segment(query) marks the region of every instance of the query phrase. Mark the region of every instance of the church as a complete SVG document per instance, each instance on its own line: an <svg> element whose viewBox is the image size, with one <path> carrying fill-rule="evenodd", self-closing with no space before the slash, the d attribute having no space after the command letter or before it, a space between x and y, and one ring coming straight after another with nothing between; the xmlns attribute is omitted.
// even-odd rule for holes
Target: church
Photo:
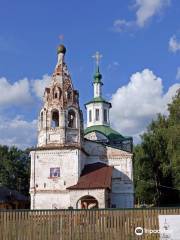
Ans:
<svg viewBox="0 0 180 240"><path fill-rule="evenodd" d="M31 209L80 209L103 208L130 208L134 207L134 194L133 177L132 154L133 141L131 137L126 137L111 128L110 121L110 115L111 103L103 98L102 89L103 84L99 66L100 53L96 52L96 68L93 81L94 92L91 100L85 104L87 115L87 119L86 128L84 129L83 113L79 104L79 95L78 91L74 89L70 74L65 59L66 49L64 45L59 45L57 52L58 57L56 66L49 85L45 88L43 101L43 105L38 117L38 133L37 146L31 152L31 168L30 185Z"/></svg>

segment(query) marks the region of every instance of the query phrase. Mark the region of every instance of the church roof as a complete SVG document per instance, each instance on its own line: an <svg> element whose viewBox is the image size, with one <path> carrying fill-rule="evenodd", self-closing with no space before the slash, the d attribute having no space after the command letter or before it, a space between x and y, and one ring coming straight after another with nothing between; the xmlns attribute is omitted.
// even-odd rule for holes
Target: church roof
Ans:
<svg viewBox="0 0 180 240"><path fill-rule="evenodd" d="M85 106L91 103L97 103L102 102L110 105L111 108L111 103L107 101L102 97L101 96L99 97L93 98L93 99L85 104Z"/></svg>
<svg viewBox="0 0 180 240"><path fill-rule="evenodd" d="M95 126L87 127L84 131L85 135L90 133L96 131L102 134L106 137L111 141L116 140L128 140L132 138L130 137L125 137L123 136L119 133L111 128L111 127L103 125L93 125Z"/></svg>
<svg viewBox="0 0 180 240"><path fill-rule="evenodd" d="M89 164L85 166L79 179L77 184L69 187L70 188L66 188L70 190L81 189L111 189L111 183L112 173L113 167L107 165L99 162L93 164Z"/></svg>

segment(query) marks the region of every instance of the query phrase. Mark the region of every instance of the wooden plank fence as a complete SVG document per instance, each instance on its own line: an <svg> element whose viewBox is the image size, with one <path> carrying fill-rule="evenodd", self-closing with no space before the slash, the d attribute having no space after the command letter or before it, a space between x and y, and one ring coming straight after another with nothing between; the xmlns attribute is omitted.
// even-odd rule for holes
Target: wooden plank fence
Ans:
<svg viewBox="0 0 180 240"><path fill-rule="evenodd" d="M158 234L144 234L138 237L135 233L135 228L140 227L148 229L159 229L158 215L180 215L180 208L159 208L153 209L108 209L86 210L12 210L7 210L0 211L0 240L137 240L146 240L160 239Z"/></svg>

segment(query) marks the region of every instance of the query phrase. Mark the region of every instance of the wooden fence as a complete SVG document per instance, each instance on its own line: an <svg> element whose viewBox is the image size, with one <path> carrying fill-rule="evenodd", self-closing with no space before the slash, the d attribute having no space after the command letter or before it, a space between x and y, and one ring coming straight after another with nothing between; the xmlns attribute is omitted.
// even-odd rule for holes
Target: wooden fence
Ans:
<svg viewBox="0 0 180 240"><path fill-rule="evenodd" d="M133 240L140 239L145 240L160 239L158 234L144 234L138 237L135 233L135 228L140 227L148 229L159 229L158 215L180 215L180 208L159 208L157 209L109 209L87 210L32 210L34 211L26 210L11 211L9 210L0 211L0 240Z"/></svg>

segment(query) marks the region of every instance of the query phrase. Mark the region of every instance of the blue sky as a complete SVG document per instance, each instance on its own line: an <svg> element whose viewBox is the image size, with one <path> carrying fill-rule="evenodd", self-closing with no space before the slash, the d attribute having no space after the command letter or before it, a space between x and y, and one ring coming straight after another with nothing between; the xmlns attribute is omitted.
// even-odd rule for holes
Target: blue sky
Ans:
<svg viewBox="0 0 180 240"><path fill-rule="evenodd" d="M133 135L137 140L139 133L143 132L148 123L156 116L157 112L167 114L165 106L170 100L179 86L180 72L180 2L176 0L129 0L125 1L113 0L109 1L97 0L86 1L80 0L72 1L46 1L0 0L1 11L0 18L0 88L3 93L0 98L0 132L1 136L0 143L24 147L35 144L37 114L41 105L41 100L38 95L34 82L44 83L43 74L52 75L57 59L56 52L57 45L62 42L58 36L64 34L64 43L67 48L66 60L72 77L75 88L79 90L81 106L84 112L84 119L86 114L83 104L92 97L92 79L94 68L92 56L96 51L100 51L103 55L100 67L103 77L104 86L103 88L104 96L114 104L112 111L112 126L126 135ZM134 113L138 107L142 112ZM138 91L133 90L135 85ZM156 104L157 108L153 109Z"/></svg>

